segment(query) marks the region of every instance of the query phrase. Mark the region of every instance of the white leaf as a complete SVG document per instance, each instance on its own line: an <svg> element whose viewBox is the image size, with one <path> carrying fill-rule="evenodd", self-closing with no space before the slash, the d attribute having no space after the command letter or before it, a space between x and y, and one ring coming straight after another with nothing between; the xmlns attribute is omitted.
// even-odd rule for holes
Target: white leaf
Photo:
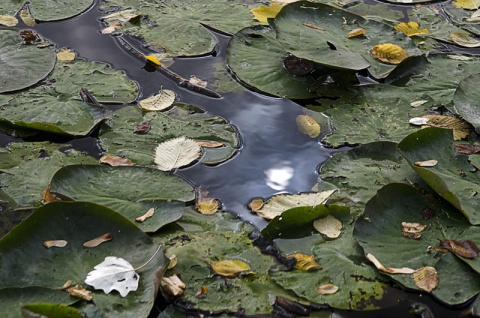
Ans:
<svg viewBox="0 0 480 318"><path fill-rule="evenodd" d="M139 103L142 108L146 110L153 111L160 111L165 109L171 106L175 102L176 94L171 90L163 89L160 93L140 101Z"/></svg>
<svg viewBox="0 0 480 318"><path fill-rule="evenodd" d="M193 139L189 139L183 136L177 138L171 139L158 145L155 152L155 163L157 164L157 168L164 171L169 171L175 168L178 168L189 164L200 157L201 153L201 148Z"/></svg>
<svg viewBox="0 0 480 318"><path fill-rule="evenodd" d="M430 118L418 117L414 117L409 120L409 123L413 125L426 125L428 123L429 119Z"/></svg>
<svg viewBox="0 0 480 318"><path fill-rule="evenodd" d="M86 278L85 283L92 286L96 289L101 289L107 294L113 290L117 290L123 298L131 291L136 291L139 283L139 276L132 265L127 261L118 257L109 256L101 263L95 266L93 271L89 272Z"/></svg>

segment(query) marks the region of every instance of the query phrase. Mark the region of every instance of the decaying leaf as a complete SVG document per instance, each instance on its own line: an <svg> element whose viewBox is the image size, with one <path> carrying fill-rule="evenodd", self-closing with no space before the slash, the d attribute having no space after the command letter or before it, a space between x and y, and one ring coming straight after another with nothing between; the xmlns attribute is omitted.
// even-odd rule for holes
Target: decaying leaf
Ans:
<svg viewBox="0 0 480 318"><path fill-rule="evenodd" d="M43 246L47 248L56 247L64 247L66 246L68 242L64 240L49 240L44 242L43 241Z"/></svg>
<svg viewBox="0 0 480 318"><path fill-rule="evenodd" d="M0 25L9 26L9 27L14 26L15 26L18 24L18 20L13 16L5 15L0 15Z"/></svg>
<svg viewBox="0 0 480 318"><path fill-rule="evenodd" d="M413 117L415 118L411 118L409 121L410 124L419 126L426 125L428 123L429 119L424 117Z"/></svg>
<svg viewBox="0 0 480 318"><path fill-rule="evenodd" d="M361 36L365 36L366 35L366 31L362 28L357 28L347 33L346 37L349 38L357 37Z"/></svg>
<svg viewBox="0 0 480 318"><path fill-rule="evenodd" d="M408 36L412 36L422 34L427 34L429 33L427 29L426 28L420 29L419 30L420 25L416 22L403 22L394 26L394 29L402 32L406 35Z"/></svg>
<svg viewBox="0 0 480 318"><path fill-rule="evenodd" d="M479 248L477 246L474 241L468 240L440 240L441 246L452 252L457 255L468 259L472 259L478 256L479 252Z"/></svg>
<svg viewBox="0 0 480 318"><path fill-rule="evenodd" d="M197 198L195 205L196 209L201 213L205 215L210 215L216 213L218 210L220 205L220 201L219 200L214 198L203 197L198 199Z"/></svg>
<svg viewBox="0 0 480 318"><path fill-rule="evenodd" d="M107 164L111 166L134 166L134 163L128 159L112 155L108 154L107 154L103 156L102 156L99 161L100 163Z"/></svg>
<svg viewBox="0 0 480 318"><path fill-rule="evenodd" d="M463 144L459 144L455 145L456 150L461 154L471 155L472 154L480 153L480 147L479 145Z"/></svg>
<svg viewBox="0 0 480 318"><path fill-rule="evenodd" d="M297 127L299 132L307 135L311 138L315 138L319 136L321 131L321 128L319 124L311 117L307 115L298 115L296 119Z"/></svg>
<svg viewBox="0 0 480 318"><path fill-rule="evenodd" d="M295 254L288 255L287 258L295 258L296 262L295 267L296 269L305 271L312 270L321 269L321 265L318 264L315 260L314 256L312 255L308 255L300 253L293 253Z"/></svg>
<svg viewBox="0 0 480 318"><path fill-rule="evenodd" d="M103 29L102 29L101 33L104 34L110 34L116 31L117 27L121 26L121 23L115 23L110 26Z"/></svg>
<svg viewBox="0 0 480 318"><path fill-rule="evenodd" d="M323 284L325 285L321 285L316 288L317 293L318 293L322 295L328 295L336 293L339 289L339 287L335 285L331 284Z"/></svg>
<svg viewBox="0 0 480 318"><path fill-rule="evenodd" d="M232 277L239 273L244 272L250 270L250 266L246 263L244 261L238 260L221 260L221 261L210 263L211 268L212 267L213 271L219 275L226 277Z"/></svg>
<svg viewBox="0 0 480 318"><path fill-rule="evenodd" d="M475 38L470 34L469 33L451 32L450 35L450 39L456 44L463 47L467 47L471 48L480 47L480 41Z"/></svg>
<svg viewBox="0 0 480 318"><path fill-rule="evenodd" d="M30 13L26 8L22 8L20 11L19 15L21 19L26 25L30 27L34 27L36 23L34 18L32 17Z"/></svg>
<svg viewBox="0 0 480 318"><path fill-rule="evenodd" d="M286 70L291 74L295 76L302 76L306 75L310 73L315 69L315 65L313 62L306 59L302 59L290 54L284 58L283 64Z"/></svg>
<svg viewBox="0 0 480 318"><path fill-rule="evenodd" d="M142 223L149 218L150 218L154 215L155 211L155 209L154 208L150 208L145 214L141 216L136 218L135 221Z"/></svg>
<svg viewBox="0 0 480 318"><path fill-rule="evenodd" d="M169 277L163 277L161 281L161 285L163 289L169 296L174 297L178 297L184 294L184 290L186 287L185 283L175 274Z"/></svg>
<svg viewBox="0 0 480 318"><path fill-rule="evenodd" d="M425 115L421 118L427 118L428 122L424 125L428 126L449 129L453 129L454 140L461 140L466 138L475 130L473 126L468 122L460 118L450 116L438 115Z"/></svg>
<svg viewBox="0 0 480 318"><path fill-rule="evenodd" d="M155 152L155 161L157 168L163 171L167 171L187 165L198 159L201 155L201 147L192 139L191 139L184 136L168 140L158 145Z"/></svg>
<svg viewBox="0 0 480 318"><path fill-rule="evenodd" d="M88 301L92 300L93 296L92 295L92 291L86 289L82 286L81 285L77 285L73 287L67 289L67 291L71 296L84 300Z"/></svg>
<svg viewBox="0 0 480 318"><path fill-rule="evenodd" d="M196 141L199 146L207 148L219 148L225 146L224 144L219 142L213 141Z"/></svg>
<svg viewBox="0 0 480 318"><path fill-rule="evenodd" d="M166 109L173 105L175 101L176 95L172 90L162 89L159 94L154 95L148 98L141 100L138 104L144 109L150 111L161 111Z"/></svg>
<svg viewBox="0 0 480 318"><path fill-rule="evenodd" d="M254 212L256 212L262 208L265 202L264 202L263 198L255 198L251 200L248 205L250 209Z"/></svg>
<svg viewBox="0 0 480 318"><path fill-rule="evenodd" d="M303 23L304 26L314 29L324 31L325 29L316 25L309 23Z"/></svg>
<svg viewBox="0 0 480 318"><path fill-rule="evenodd" d="M314 221L313 225L316 230L320 233L324 235L329 238L337 238L341 233L342 226L342 222L334 217L330 215L328 215L325 217Z"/></svg>
<svg viewBox="0 0 480 318"><path fill-rule="evenodd" d="M453 1L453 4L458 7L461 8L470 10L474 10L478 9L480 5L480 1L478 0L455 0L457 1Z"/></svg>
<svg viewBox="0 0 480 318"><path fill-rule="evenodd" d="M208 291L208 287L203 285L198 289L198 290L195 295L195 297L200 298L206 298L207 296Z"/></svg>
<svg viewBox="0 0 480 318"><path fill-rule="evenodd" d="M61 288L63 290L67 290L72 284L73 283L72 280L68 280Z"/></svg>
<svg viewBox="0 0 480 318"><path fill-rule="evenodd" d="M415 270L406 267L402 268L385 268L375 256L369 253L366 256L368 260L370 260L378 270L388 273L393 274L411 274L415 272Z"/></svg>
<svg viewBox="0 0 480 318"><path fill-rule="evenodd" d="M414 164L415 166L426 167L433 167L437 165L438 163L438 161L433 159L432 160L420 161L415 162Z"/></svg>
<svg viewBox="0 0 480 318"><path fill-rule="evenodd" d="M271 18L275 18L276 16L281 10L284 5L285 4L281 4L273 2L272 2L269 7L263 5L258 8L255 8L250 10L254 16L254 19L260 22L260 24L268 25L268 19Z"/></svg>
<svg viewBox="0 0 480 318"><path fill-rule="evenodd" d="M479 23L480 21L480 10L476 10L476 11L472 13L472 15L468 18L463 19L467 22L475 23Z"/></svg>
<svg viewBox="0 0 480 318"><path fill-rule="evenodd" d="M178 261L177 256L174 254L168 257L170 261L169 266L168 264L168 269L172 269L173 268L177 265Z"/></svg>
<svg viewBox="0 0 480 318"><path fill-rule="evenodd" d="M208 84L207 82L201 79L194 75L191 75L189 81L190 84L200 87L206 88Z"/></svg>
<svg viewBox="0 0 480 318"><path fill-rule="evenodd" d="M151 124L149 121L145 121L136 125L134 129L134 133L138 134L143 135L147 134L151 129Z"/></svg>
<svg viewBox="0 0 480 318"><path fill-rule="evenodd" d="M385 63L392 64L398 64L408 57L408 53L404 49L399 46L394 44L388 43L384 44L375 45L371 51L370 51L373 56L377 59Z"/></svg>
<svg viewBox="0 0 480 318"><path fill-rule="evenodd" d="M43 199L43 203L48 203L53 202L58 200L51 194L50 189L50 185L48 185L45 189L42 194Z"/></svg>
<svg viewBox="0 0 480 318"><path fill-rule="evenodd" d="M409 222L402 222L402 235L405 237L413 239L419 239L421 236L421 232L428 226L419 223Z"/></svg>
<svg viewBox="0 0 480 318"><path fill-rule="evenodd" d="M84 243L83 244L84 247L91 248L96 247L105 242L112 240L113 237L111 233L106 233L98 237L88 241Z"/></svg>
<svg viewBox="0 0 480 318"><path fill-rule="evenodd" d="M417 287L430 293L433 290L438 286L438 281L439 283L437 272L435 268L430 266L420 268L415 271L412 275L414 282Z"/></svg>
<svg viewBox="0 0 480 318"><path fill-rule="evenodd" d="M145 56L144 56L147 61L152 63L157 66L161 66L161 63L156 56L152 55L147 55Z"/></svg>
<svg viewBox="0 0 480 318"><path fill-rule="evenodd" d="M75 52L73 50L66 48L61 48L57 53L57 59L63 61L71 61L75 60L76 56Z"/></svg>

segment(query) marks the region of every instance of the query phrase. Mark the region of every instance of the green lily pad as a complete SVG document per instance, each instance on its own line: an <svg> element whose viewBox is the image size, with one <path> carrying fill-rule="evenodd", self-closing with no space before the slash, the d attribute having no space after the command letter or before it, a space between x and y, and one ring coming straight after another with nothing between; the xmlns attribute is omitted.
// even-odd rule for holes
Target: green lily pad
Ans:
<svg viewBox="0 0 480 318"><path fill-rule="evenodd" d="M222 162L233 156L239 144L238 136L235 129L223 118L209 114L194 106L177 102L172 109L164 112L151 112L143 113L141 109L134 107L127 107L116 111L110 124L102 127L100 132L99 141L103 149L110 154L124 157L140 165L154 165L155 147L160 143L173 138L184 136L199 141L215 141L224 145L217 148L209 148L203 147L203 155L199 161L208 164L214 164ZM134 133L135 126L143 122L150 122L151 130L146 134L138 134Z"/></svg>
<svg viewBox="0 0 480 318"><path fill-rule="evenodd" d="M396 268L407 267L415 270L427 266L432 266L436 268L439 278L439 286L431 293L441 300L449 304L460 304L468 300L480 291L479 273L480 269L480 259L467 259L455 256L450 252L446 255L438 255L435 250L429 252L429 246L437 246L440 239L480 241L480 232L477 226L470 225L461 213L457 211L444 201L433 205L429 204L430 200L408 185L392 183L384 187L366 204L364 216L360 217L355 224L354 236L362 246L365 252L373 255L386 267ZM426 229L422 231L420 239L410 239L402 235L402 222L413 222L427 225ZM409 288L417 289L410 274L385 274ZM428 215L425 209L430 209Z"/></svg>
<svg viewBox="0 0 480 318"><path fill-rule="evenodd" d="M50 184L50 193L69 200L86 201L104 205L120 213L141 228L144 232L154 232L166 224L176 221L182 216L185 206L185 202L195 200L193 187L181 178L156 169L141 167L114 167L94 165L71 165L61 169L55 173ZM143 215L151 208L155 209L153 216L140 223L134 220Z"/></svg>
<svg viewBox="0 0 480 318"><path fill-rule="evenodd" d="M23 4L25 2L22 0L5 0L7 1L2 1L0 4L0 15L9 15L14 16Z"/></svg>
<svg viewBox="0 0 480 318"><path fill-rule="evenodd" d="M79 14L88 9L94 2L94 0L34 0L29 2L29 9L33 17L41 21L48 21L61 20L69 18ZM14 0L8 0L11 1L16 1Z"/></svg>
<svg viewBox="0 0 480 318"><path fill-rule="evenodd" d="M21 45L22 39L19 35L19 30L10 30L0 29L0 76L2 79L0 83L0 93L10 92L26 88L35 84L46 77L54 68L56 57L54 50L50 47L40 48L35 45Z"/></svg>
<svg viewBox="0 0 480 318"><path fill-rule="evenodd" d="M474 302L473 307L473 313L472 311L473 316L478 317L480 316L480 296L477 296L477 298Z"/></svg>
<svg viewBox="0 0 480 318"><path fill-rule="evenodd" d="M452 131L438 128L430 127L411 134L399 143L398 148L400 152L419 176L423 178L425 182L441 196L448 201L466 216L472 224L480 224L480 200L477 199L480 189L480 176L468 162L468 156L464 155L459 155L455 152L452 134ZM420 162L427 160L437 160L438 162L434 167L421 167L414 164Z"/></svg>
<svg viewBox="0 0 480 318"><path fill-rule="evenodd" d="M286 51L300 58L307 59L328 67L356 71L368 68L371 75L378 79L386 77L397 65L384 63L374 58L370 52L377 44L394 44L403 48L411 56L420 56L421 52L416 47L411 39L401 32L396 31L390 26L374 20L367 20L360 16L326 4L299 1L285 6L276 17L274 21L278 41L283 45ZM368 36L347 38L346 34L357 28L363 28Z"/></svg>
<svg viewBox="0 0 480 318"><path fill-rule="evenodd" d="M287 56L287 52L276 39L276 33L269 28L263 27L256 27L242 29L232 37L227 48L227 63L230 68L239 78L242 82L259 90L273 95L297 99L310 98L316 95L308 89L314 83L314 79L311 75L295 76L286 70L284 66L284 61Z"/></svg>
<svg viewBox="0 0 480 318"><path fill-rule="evenodd" d="M114 211L102 206L85 202L53 202L39 208L33 214L0 240L1 264L0 274L3 278L0 284L2 288L13 286L25 287L30 286L39 286L53 288L61 287L68 280L72 280L73 284L83 285L86 275L107 256L120 257L130 262L133 267L139 267L148 261L155 253L158 247L149 237L128 220ZM114 291L109 294L99 291L93 291L93 300L96 306L107 317L146 317L150 313L158 286L155 282L162 276L168 262L161 250L147 266L137 271L140 276L138 289L123 297ZM111 233L113 239L94 248L85 248L81 244L106 233ZM64 248L53 247L48 249L43 246L43 241L61 239L68 241Z"/></svg>
<svg viewBox="0 0 480 318"><path fill-rule="evenodd" d="M43 303L32 303L22 307L21 310L22 315L27 316L34 316L39 315L44 317L61 318L59 317L78 318L83 318L84 316L80 314L80 313L76 308L68 306L63 304Z"/></svg>
<svg viewBox="0 0 480 318"><path fill-rule="evenodd" d="M461 116L475 127L477 133L480 133L480 93L479 93L476 85L480 79L480 74L476 74L466 78L460 82L454 96L454 111Z"/></svg>

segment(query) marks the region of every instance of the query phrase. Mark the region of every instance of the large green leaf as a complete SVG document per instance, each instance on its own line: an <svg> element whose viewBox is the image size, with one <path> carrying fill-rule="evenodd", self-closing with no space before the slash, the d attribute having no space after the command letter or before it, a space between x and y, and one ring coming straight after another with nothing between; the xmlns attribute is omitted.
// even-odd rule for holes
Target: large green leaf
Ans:
<svg viewBox="0 0 480 318"><path fill-rule="evenodd" d="M160 143L169 139L182 136L201 141L214 141L222 143L224 146L217 148L204 148L201 161L208 164L219 163L228 159L234 154L239 143L236 131L224 118L206 113L200 109L188 104L176 103L172 109L164 112L151 112L143 113L141 109L134 107L127 107L116 111L109 126L103 126L100 132L99 140L102 147L106 152L127 158L140 165L154 165L155 147ZM134 127L143 122L150 122L151 130L146 134L134 134Z"/></svg>
<svg viewBox="0 0 480 318"><path fill-rule="evenodd" d="M358 219L355 224L354 236L359 242L367 253L373 254L385 267L399 268L406 267L416 269L426 266L434 266L438 273L440 283L433 293L436 297L450 304L459 304L465 302L480 291L480 259L467 259L455 256L451 253L439 257L435 251L428 252L429 248L438 245L440 239L480 241L480 232L478 226L473 226L469 224L462 214L457 211L444 201L437 203L429 198L422 195L410 186L403 184L389 184L378 191L376 195L367 203L364 216ZM421 233L421 238L415 240L402 236L402 222L415 222L429 226ZM410 288L419 289L415 285L411 275L407 274L387 274L393 279ZM429 209L434 212L434 217L425 213L425 209Z"/></svg>
<svg viewBox="0 0 480 318"><path fill-rule="evenodd" d="M66 19L72 17L81 13L90 7L94 2L94 0L30 0L29 3L29 9L33 17L41 21L49 21Z"/></svg>
<svg viewBox="0 0 480 318"><path fill-rule="evenodd" d="M20 8L21 8L25 1L23 0L5 0L0 2L0 15L9 15L14 16Z"/></svg>
<svg viewBox="0 0 480 318"><path fill-rule="evenodd" d="M386 64L374 58L370 52L376 44L395 44L406 50L409 56L418 56L422 53L416 47L411 39L401 32L394 30L391 26L372 20L367 20L360 16L329 5L300 1L285 6L276 17L274 21L277 34L277 40L284 46L285 50L294 55L329 67L354 71L368 68L371 75L376 78L385 78L397 65ZM363 28L366 32L366 37L360 37L346 38L347 33L357 28Z"/></svg>
<svg viewBox="0 0 480 318"><path fill-rule="evenodd" d="M466 78L460 82L454 96L454 108L455 112L461 116L475 127L477 133L480 133L480 93L478 89L477 85L480 79L480 74L476 74Z"/></svg>
<svg viewBox="0 0 480 318"><path fill-rule="evenodd" d="M112 210L95 204L83 202L53 202L39 208L27 219L0 240L0 259L2 266L0 270L1 280L0 287L20 286L18 287L37 286L55 288L62 287L67 280L72 280L73 284L83 284L87 274L107 256L121 257L129 262L135 267L142 265L152 257L157 249L157 245L153 243L149 237L128 220ZM129 293L125 298L114 291L107 295L102 291L93 291L93 301L106 317L147 317L152 307L158 286L158 282L168 262L161 250L147 266L138 271L140 278L138 289ZM94 248L85 248L81 244L106 233L112 233L113 239ZM63 248L45 248L42 242L61 238L69 243Z"/></svg>
<svg viewBox="0 0 480 318"><path fill-rule="evenodd" d="M192 186L179 177L156 169L141 167L115 167L92 165L70 165L59 170L53 177L50 184L50 191L59 197L79 201L88 201L106 206L120 213L134 223L137 217L143 216L151 207L155 209L154 215L141 223L136 223L141 229L147 232L154 232L164 225L178 220L181 216L185 206L184 202L194 200L195 196Z"/></svg>
<svg viewBox="0 0 480 318"><path fill-rule="evenodd" d="M243 82L259 90L273 95L291 98L310 98L315 95L309 89L314 82L314 78L309 74L301 76L294 76L285 69L284 64L284 60L288 55L286 51L278 41L276 41L275 34L270 28L262 27L256 27L242 29L232 37L227 48L227 63L230 68L239 78Z"/></svg>
<svg viewBox="0 0 480 318"><path fill-rule="evenodd" d="M51 72L55 65L56 57L54 50L50 47L46 47L40 48L35 45L21 45L22 39L19 35L18 30L8 30L0 29L0 79L0 93L8 92L22 89L33 85L46 77Z"/></svg>
<svg viewBox="0 0 480 318"><path fill-rule="evenodd" d="M464 155L459 155L454 148L452 131L433 127L430 127L411 134L399 143L398 148L400 152L406 159L411 166L424 180L430 187L464 214L472 224L480 224L480 200L478 200L478 195L480 191L480 175L468 161L468 156ZM437 160L439 163L432 167L421 167L414 164L425 160Z"/></svg>

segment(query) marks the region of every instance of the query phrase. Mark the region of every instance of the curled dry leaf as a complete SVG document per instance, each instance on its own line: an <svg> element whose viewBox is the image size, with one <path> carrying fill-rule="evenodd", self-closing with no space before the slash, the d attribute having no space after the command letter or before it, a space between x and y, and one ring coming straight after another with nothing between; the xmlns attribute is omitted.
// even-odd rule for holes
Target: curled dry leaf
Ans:
<svg viewBox="0 0 480 318"><path fill-rule="evenodd" d="M203 285L198 289L198 290L195 295L196 298L206 298L207 296L208 291L208 287Z"/></svg>
<svg viewBox="0 0 480 318"><path fill-rule="evenodd" d="M339 287L335 285L331 284L323 284L325 285L321 285L316 288L317 293L318 293L322 295L328 295L336 293L339 289Z"/></svg>
<svg viewBox="0 0 480 318"><path fill-rule="evenodd" d="M145 121L136 125L134 129L134 133L142 135L147 134L151 129L151 124L149 121Z"/></svg>
<svg viewBox="0 0 480 318"><path fill-rule="evenodd" d="M368 260L370 260L378 270L388 273L393 274L411 274L415 272L413 269L404 267L405 268L385 268L375 256L369 253L366 256Z"/></svg>
<svg viewBox="0 0 480 318"><path fill-rule="evenodd" d="M209 148L219 148L224 146L224 144L219 142L213 141L196 141L199 146Z"/></svg>
<svg viewBox="0 0 480 318"><path fill-rule="evenodd" d="M210 263L211 268L212 267L213 271L219 275L226 277L232 277L239 273L244 272L250 270L250 266L246 263L240 260L221 260L221 261Z"/></svg>
<svg viewBox="0 0 480 318"><path fill-rule="evenodd" d="M467 22L475 23L479 23L480 21L480 10L475 10L477 11L473 12L470 18L465 18L463 19Z"/></svg>
<svg viewBox="0 0 480 318"><path fill-rule="evenodd" d="M120 157L107 154L103 156L102 156L99 161L100 163L107 164L111 166L134 166L134 163L131 161L127 159Z"/></svg>
<svg viewBox="0 0 480 318"><path fill-rule="evenodd" d="M456 150L461 154L469 155L473 154L480 153L480 146L478 145L462 144L459 144L455 145Z"/></svg>
<svg viewBox="0 0 480 318"><path fill-rule="evenodd" d="M358 37L362 36L362 37L366 35L366 31L362 28L357 28L347 33L346 37L349 38Z"/></svg>
<svg viewBox="0 0 480 318"><path fill-rule="evenodd" d="M375 45L371 51L370 51L373 56L377 59L385 63L392 64L398 64L408 57L408 53L404 49L399 46L394 44L388 43L384 44Z"/></svg>
<svg viewBox="0 0 480 318"><path fill-rule="evenodd" d="M440 240L441 246L452 252L457 255L468 259L472 259L478 256L479 252L479 248L477 246L473 241L469 240Z"/></svg>
<svg viewBox="0 0 480 318"><path fill-rule="evenodd" d="M463 119L450 116L436 115L425 115L421 117L429 119L426 125L428 126L449 129L453 129L454 140L461 140L466 138L475 130L473 126L469 123Z"/></svg>
<svg viewBox="0 0 480 318"><path fill-rule="evenodd" d="M321 269L321 267L315 260L314 256L312 255L308 255L300 253L293 253L295 254L288 255L287 258L295 258L296 262L295 267L296 269L305 271L312 270Z"/></svg>
<svg viewBox="0 0 480 318"><path fill-rule="evenodd" d="M433 267L428 266L426 267L420 268L415 271L412 275L415 285L419 288L429 293L437 287L439 282L437 272L435 268Z"/></svg>
<svg viewBox="0 0 480 318"><path fill-rule="evenodd" d="M150 208L145 214L141 216L136 218L135 221L142 223L149 218L150 218L154 215L155 211L155 209L154 208Z"/></svg>
<svg viewBox="0 0 480 318"><path fill-rule="evenodd" d="M469 33L451 32L450 35L450 39L459 46L472 48L476 47L480 47L480 41L475 38L470 34Z"/></svg>
<svg viewBox="0 0 480 318"><path fill-rule="evenodd" d="M185 283L175 274L169 277L163 277L161 281L161 285L163 289L169 296L174 297L178 297L184 294L184 290L186 287Z"/></svg>
<svg viewBox="0 0 480 318"><path fill-rule="evenodd" d="M83 244L84 247L91 248L96 247L105 242L112 240L113 237L111 233L106 233L98 237L88 241L84 243Z"/></svg>
<svg viewBox="0 0 480 318"><path fill-rule="evenodd" d="M316 230L320 233L324 235L329 238L338 238L341 233L342 226L342 222L334 217L330 215L328 215L325 217L314 221L313 225Z"/></svg>
<svg viewBox="0 0 480 318"><path fill-rule="evenodd" d="M26 25L30 27L34 27L36 23L34 19L26 8L22 8L20 11L19 15L21 19Z"/></svg>
<svg viewBox="0 0 480 318"><path fill-rule="evenodd" d="M174 91L166 89L162 89L160 93L147 98L140 101L139 104L144 110L153 111L159 111L164 110L173 105L175 101L176 95Z"/></svg>
<svg viewBox="0 0 480 318"><path fill-rule="evenodd" d="M58 247L62 248L66 246L68 242L64 240L49 240L44 242L43 241L43 246L47 248Z"/></svg>
<svg viewBox="0 0 480 318"><path fill-rule="evenodd" d="M70 49L66 48L61 48L57 53L57 59L63 61L74 61L76 57L76 55L74 51Z"/></svg>
<svg viewBox="0 0 480 318"><path fill-rule="evenodd" d="M18 24L18 20L13 16L5 15L0 15L0 25L2 25L10 27L15 26Z"/></svg>
<svg viewBox="0 0 480 318"><path fill-rule="evenodd" d="M110 26L103 29L102 29L101 33L104 34L110 34L114 32L115 32L117 27L121 26L121 24L119 23L115 23Z"/></svg>
<svg viewBox="0 0 480 318"><path fill-rule="evenodd" d="M309 23L303 23L304 26L314 29L318 30L325 31L325 29L316 25Z"/></svg>
<svg viewBox="0 0 480 318"><path fill-rule="evenodd" d="M419 101L414 101L410 103L410 106L414 108L415 108L419 107L428 102L428 100L417 100Z"/></svg>
<svg viewBox="0 0 480 318"><path fill-rule="evenodd" d="M71 286L73 282L71 281L73 280L69 280L60 288L63 290L65 290Z"/></svg>
<svg viewBox="0 0 480 318"><path fill-rule="evenodd" d="M201 79L194 75L191 75L189 81L190 84L194 85L199 87L206 88L208 84L207 82Z"/></svg>
<svg viewBox="0 0 480 318"><path fill-rule="evenodd" d="M58 200L52 194L50 191L50 185L48 185L45 189L42 194L43 199L43 203L48 203L53 202Z"/></svg>
<svg viewBox="0 0 480 318"><path fill-rule="evenodd" d="M431 159L433 160L419 161L415 162L414 164L415 166L426 167L433 167L437 165L439 161Z"/></svg>
<svg viewBox="0 0 480 318"><path fill-rule="evenodd" d="M406 222L402 222L402 235L405 237L412 239L419 239L421 236L420 232L422 232L428 226L418 223Z"/></svg>
<svg viewBox="0 0 480 318"><path fill-rule="evenodd" d="M262 208L264 204L264 202L263 198L254 198L249 202L248 207L254 212L256 212Z"/></svg>
<svg viewBox="0 0 480 318"><path fill-rule="evenodd" d="M427 29L426 28L420 29L419 23L415 22L403 22L394 26L395 30L403 32L405 35L410 36L418 35L423 34L427 34L429 33Z"/></svg>
<svg viewBox="0 0 480 318"><path fill-rule="evenodd" d="M315 138L319 136L321 131L321 128L319 124L312 117L305 115L298 115L296 119L297 128L300 133L308 135L311 138Z"/></svg>
<svg viewBox="0 0 480 318"><path fill-rule="evenodd" d="M92 295L92 291L86 289L82 286L81 285L77 285L73 287L67 289L67 291L71 296L84 300L88 301L92 300L93 296Z"/></svg>

